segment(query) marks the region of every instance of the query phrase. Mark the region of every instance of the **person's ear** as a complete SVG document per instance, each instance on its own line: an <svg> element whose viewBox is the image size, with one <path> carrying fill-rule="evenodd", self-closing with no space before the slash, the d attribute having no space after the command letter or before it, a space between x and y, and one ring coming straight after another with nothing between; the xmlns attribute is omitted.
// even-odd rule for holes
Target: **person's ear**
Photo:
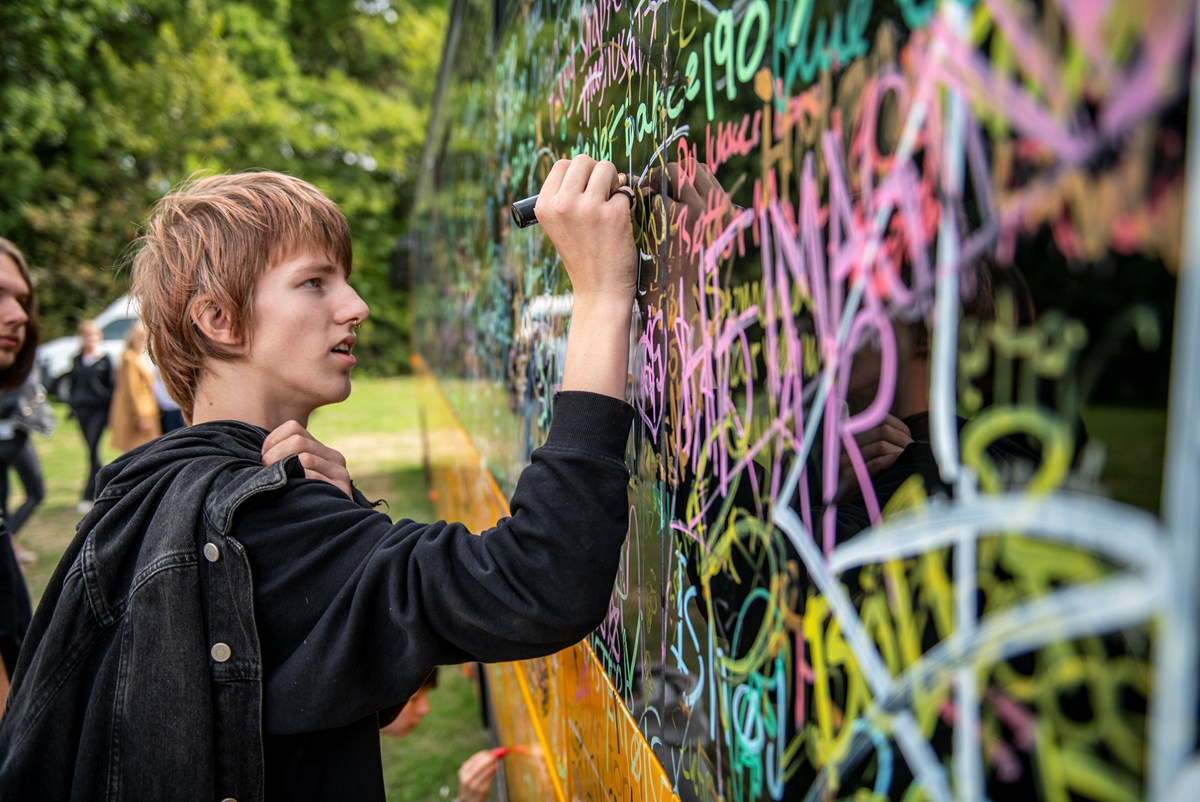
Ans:
<svg viewBox="0 0 1200 802"><path fill-rule="evenodd" d="M242 343L234 328L232 317L217 303L205 298L201 298L193 305L191 314L193 324L208 339L218 344L231 348L238 348Z"/></svg>

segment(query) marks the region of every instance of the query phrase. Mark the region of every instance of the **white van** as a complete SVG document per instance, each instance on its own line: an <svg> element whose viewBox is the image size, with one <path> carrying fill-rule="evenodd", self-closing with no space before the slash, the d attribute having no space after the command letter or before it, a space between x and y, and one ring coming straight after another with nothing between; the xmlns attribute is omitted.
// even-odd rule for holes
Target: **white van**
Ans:
<svg viewBox="0 0 1200 802"><path fill-rule="evenodd" d="M64 401L68 399L70 387L70 374L74 358L80 352L80 339L77 334L54 339L39 346L36 353L36 367L42 384L59 399ZM139 318L139 308L136 300L127 295L119 298L104 309L93 319L102 332L101 348L108 353L114 367L119 365L124 346L124 336L131 324Z"/></svg>

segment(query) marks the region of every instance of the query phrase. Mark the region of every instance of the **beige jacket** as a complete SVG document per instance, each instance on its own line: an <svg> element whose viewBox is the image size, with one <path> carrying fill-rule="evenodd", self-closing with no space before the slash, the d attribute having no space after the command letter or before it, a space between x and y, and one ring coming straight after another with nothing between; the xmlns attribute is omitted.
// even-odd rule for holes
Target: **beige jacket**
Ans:
<svg viewBox="0 0 1200 802"><path fill-rule="evenodd" d="M123 353L110 409L109 426L114 447L124 452L162 435L159 410L153 395L153 376L151 370L140 354L136 354L127 349Z"/></svg>

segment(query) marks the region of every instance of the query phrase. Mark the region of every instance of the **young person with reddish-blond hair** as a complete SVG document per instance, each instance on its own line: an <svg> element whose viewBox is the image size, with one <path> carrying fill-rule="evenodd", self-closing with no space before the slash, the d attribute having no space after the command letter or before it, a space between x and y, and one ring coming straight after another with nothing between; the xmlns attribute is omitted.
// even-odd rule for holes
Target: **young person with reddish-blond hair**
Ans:
<svg viewBox="0 0 1200 802"><path fill-rule="evenodd" d="M624 401L635 260L630 211L612 164L580 156L552 167L536 212L573 282L575 302L562 385L548 439L533 455L512 497L512 515L477 537L458 524L391 521L355 491L341 455L310 438L305 428L313 410L348 397L356 332L370 312L350 283L351 249L347 223L336 206L310 184L278 173L248 173L201 179L160 200L141 238L133 266L133 285L150 337L149 350L191 425L131 451L101 471L96 500L49 584L18 665L7 715L0 725L0 798L52 800L383 799L377 714L405 702L436 664L519 659L548 654L576 642L602 621L626 530L626 469L622 454L633 412Z"/></svg>

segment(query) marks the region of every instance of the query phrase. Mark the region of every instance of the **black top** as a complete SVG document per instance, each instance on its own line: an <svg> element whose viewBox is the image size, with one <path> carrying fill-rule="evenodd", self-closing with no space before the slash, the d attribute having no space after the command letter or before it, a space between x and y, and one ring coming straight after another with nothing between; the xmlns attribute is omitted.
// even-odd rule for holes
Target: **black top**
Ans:
<svg viewBox="0 0 1200 802"><path fill-rule="evenodd" d="M512 516L476 537L460 523L397 521L353 507L335 487L304 481L246 505L231 534L245 546L255 580L255 612L265 671L264 738L267 800L384 800L378 711L402 704L419 686L431 663L514 660L553 652L579 641L600 619L580 627L584 608L603 608L611 592L627 517L625 447L632 415L629 405L602 396L569 393L559 395L550 434L522 475L511 501Z"/></svg>
<svg viewBox="0 0 1200 802"><path fill-rule="evenodd" d="M107 354L103 354L98 360L89 365L85 364L81 354L75 357L71 374L71 386L69 403L72 408L81 409L108 408L114 391L114 372L112 364Z"/></svg>
<svg viewBox="0 0 1200 802"><path fill-rule="evenodd" d="M11 538L6 523L0 517L0 658L10 678L14 672L20 647L29 625L32 613L30 597L20 568L11 544Z"/></svg>
<svg viewBox="0 0 1200 802"><path fill-rule="evenodd" d="M0 721L0 799L210 802L229 797L245 800L384 799L377 714L405 702L437 664L522 659L547 655L577 642L598 625L607 612L628 523L628 472L623 456L633 410L621 401L585 393L563 393L556 403L550 433L523 472L511 502L512 515L477 537L458 524L393 521L327 483L307 478L297 456L262 466L263 429L229 421L186 427L132 450L101 470L95 507L86 515L51 579L21 649L6 713Z"/></svg>

